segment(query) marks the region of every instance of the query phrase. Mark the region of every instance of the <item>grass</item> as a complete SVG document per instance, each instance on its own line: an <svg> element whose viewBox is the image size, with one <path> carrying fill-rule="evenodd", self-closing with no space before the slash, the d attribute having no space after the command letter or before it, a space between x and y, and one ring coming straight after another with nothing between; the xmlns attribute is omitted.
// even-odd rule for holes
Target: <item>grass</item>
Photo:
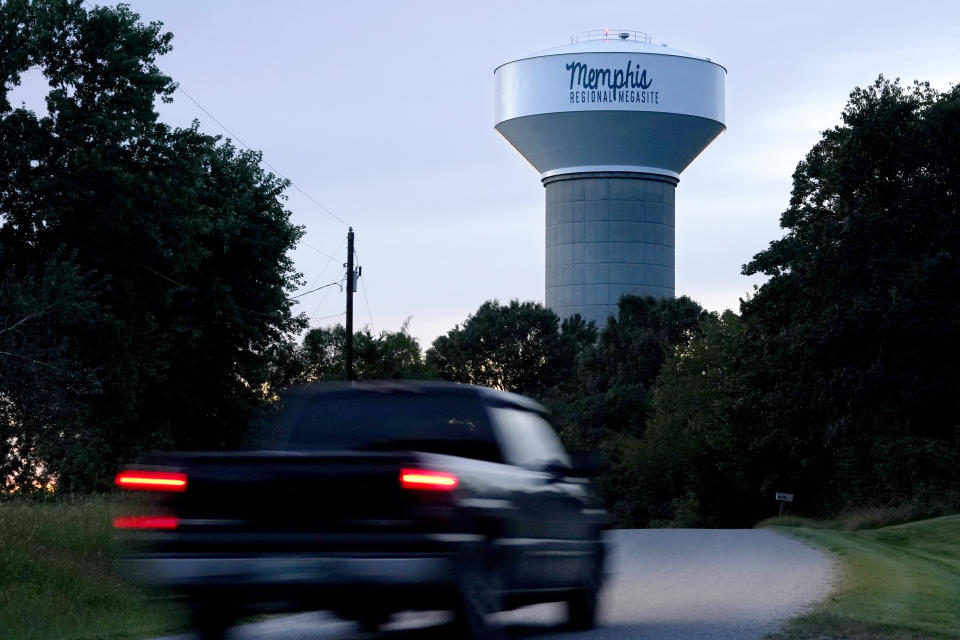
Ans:
<svg viewBox="0 0 960 640"><path fill-rule="evenodd" d="M118 501L105 495L78 499L39 501L20 499L0 501L0 637L4 640L68 640L144 638L184 630L186 618L183 610L171 601L152 597L147 592L123 582L112 570L116 550L111 522L119 509Z"/></svg>
<svg viewBox="0 0 960 640"><path fill-rule="evenodd" d="M833 553L842 564L842 576L835 592L809 613L793 620L773 638L785 640L846 638L858 640L870 638L897 640L960 639L960 514L908 523L854 531L846 531L823 527L824 523L778 519L764 523L778 531ZM855 518L827 523L835 526L870 523L871 519Z"/></svg>
<svg viewBox="0 0 960 640"><path fill-rule="evenodd" d="M775 517L762 522L757 526L764 527L787 526L850 531L878 528L893 525L912 522L955 513L957 509L948 507L952 502L940 503L932 503L928 501L914 501L891 507L871 507L848 511L832 519L826 520L818 520L791 515Z"/></svg>

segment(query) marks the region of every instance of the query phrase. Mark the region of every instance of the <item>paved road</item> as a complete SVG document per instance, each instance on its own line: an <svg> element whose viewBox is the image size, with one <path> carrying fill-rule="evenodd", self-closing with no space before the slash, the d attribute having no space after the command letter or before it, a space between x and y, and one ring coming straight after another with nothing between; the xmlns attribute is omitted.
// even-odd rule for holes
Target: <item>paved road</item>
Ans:
<svg viewBox="0 0 960 640"><path fill-rule="evenodd" d="M610 533L613 551L611 568L614 572L602 596L601 627L589 632L570 632L563 627L563 608L559 605L540 605L500 614L510 637L534 640L672 640L700 638L709 639L758 639L775 630L785 620L796 615L828 592L835 575L830 558L793 540L765 530L703 530L657 529L653 530L619 530ZM391 624L378 634L361 634L354 625L320 613L309 613L238 627L229 635L231 640L447 640L450 631L443 624L443 614L410 614ZM187 635L164 640L190 640Z"/></svg>

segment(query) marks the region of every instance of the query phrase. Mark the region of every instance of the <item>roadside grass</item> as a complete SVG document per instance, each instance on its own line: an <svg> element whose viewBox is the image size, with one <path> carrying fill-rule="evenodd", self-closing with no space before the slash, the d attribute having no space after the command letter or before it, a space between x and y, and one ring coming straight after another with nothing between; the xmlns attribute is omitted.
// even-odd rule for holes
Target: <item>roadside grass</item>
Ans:
<svg viewBox="0 0 960 640"><path fill-rule="evenodd" d="M183 609L170 600L152 597L149 593L123 581L112 569L116 550L111 522L120 509L118 499L107 496L92 496L83 498L50 500L8 499L0 500L0 637L4 640L77 640L142 638L181 631L186 628L187 618Z"/></svg>
<svg viewBox="0 0 960 640"><path fill-rule="evenodd" d="M873 529L843 531L822 527L823 523L805 522L787 526L783 519L776 519L772 529L833 553L841 563L841 575L836 590L823 602L808 613L790 621L782 631L769 637L776 640L827 639L843 638L857 640L876 638L887 640L960 639L960 514ZM834 527L844 522L833 521Z"/></svg>
<svg viewBox="0 0 960 640"><path fill-rule="evenodd" d="M788 526L849 531L878 528L929 519L939 516L955 513L955 501L940 503L932 503L928 501L917 501L891 507L870 507L847 511L832 519L820 520L791 515L773 517L758 523L758 527Z"/></svg>

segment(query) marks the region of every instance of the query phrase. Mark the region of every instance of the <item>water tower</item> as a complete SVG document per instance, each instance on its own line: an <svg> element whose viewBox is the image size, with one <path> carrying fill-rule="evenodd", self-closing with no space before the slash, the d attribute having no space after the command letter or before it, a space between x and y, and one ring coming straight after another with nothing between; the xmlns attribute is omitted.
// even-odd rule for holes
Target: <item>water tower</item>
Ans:
<svg viewBox="0 0 960 640"><path fill-rule="evenodd" d="M652 43L645 33L622 30L600 30L580 34L570 44L506 63L495 69L495 129L539 172L546 191L546 306L563 318L578 313L602 327L608 316L617 314L617 301L625 294L673 297L675 289L675 190L680 174L705 147L725 129L724 88L726 69L710 60Z"/></svg>

